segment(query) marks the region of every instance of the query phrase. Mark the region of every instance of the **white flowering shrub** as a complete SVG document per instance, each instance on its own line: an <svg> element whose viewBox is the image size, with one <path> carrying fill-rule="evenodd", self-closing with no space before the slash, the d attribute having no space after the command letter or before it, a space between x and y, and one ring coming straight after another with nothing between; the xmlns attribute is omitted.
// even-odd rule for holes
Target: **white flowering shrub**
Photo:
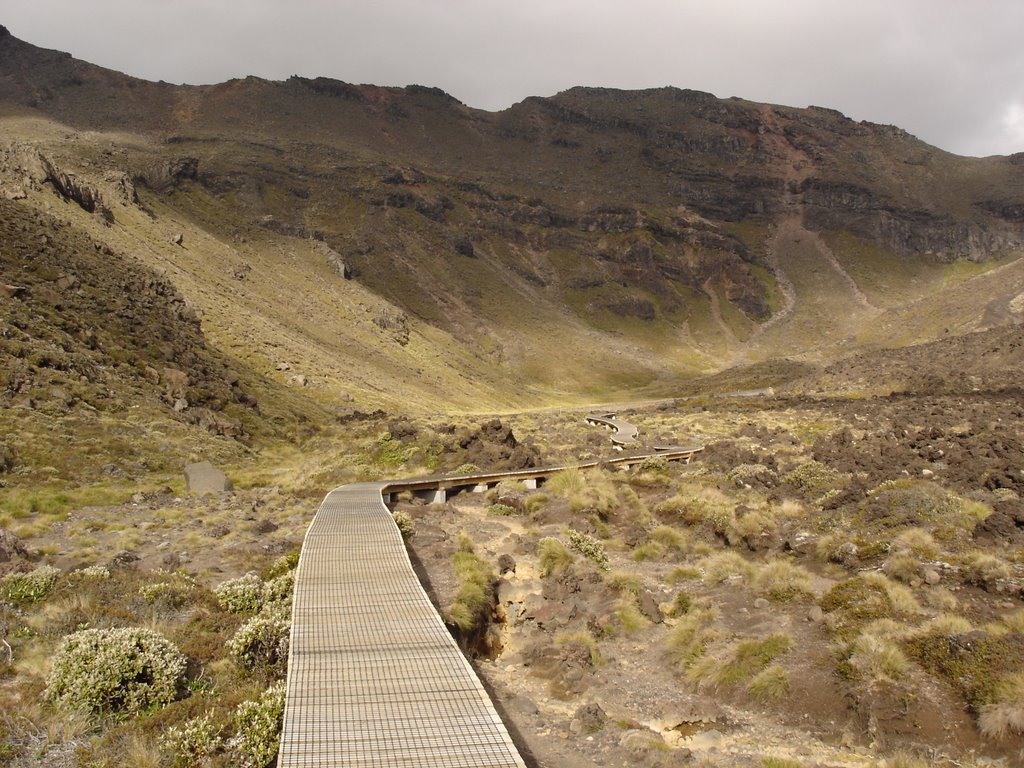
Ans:
<svg viewBox="0 0 1024 768"><path fill-rule="evenodd" d="M94 580L100 581L110 579L111 575L110 571L107 567L100 565L92 565L77 570L73 573L81 579Z"/></svg>
<svg viewBox="0 0 1024 768"><path fill-rule="evenodd" d="M9 573L0 580L0 596L7 600L18 603L27 603L40 601L46 598L54 586L60 574L60 570L51 566L43 565L29 572L21 573Z"/></svg>
<svg viewBox="0 0 1024 768"><path fill-rule="evenodd" d="M410 540L415 535L415 523L411 517L406 513L401 511L397 511L392 514L396 524L401 534L404 541Z"/></svg>
<svg viewBox="0 0 1024 768"><path fill-rule="evenodd" d="M258 612L263 605L264 583L257 574L250 572L240 577L226 581L215 587L213 591L221 607L234 613Z"/></svg>
<svg viewBox="0 0 1024 768"><path fill-rule="evenodd" d="M609 570L609 563L603 543L583 532L570 528L567 533L571 547L595 563L599 570L605 571Z"/></svg>
<svg viewBox="0 0 1024 768"><path fill-rule="evenodd" d="M167 704L174 699L186 667L186 659L170 642L152 630L133 627L110 629L86 629L64 637L56 651L52 670L47 680L46 697L51 701L68 707L85 709L95 713L130 713L155 705Z"/></svg>
<svg viewBox="0 0 1024 768"><path fill-rule="evenodd" d="M280 682L267 689L258 699L245 701L238 705L235 714L237 734L231 741L231 746L238 755L243 768L264 768L277 756L279 745L285 699L285 682Z"/></svg>
<svg viewBox="0 0 1024 768"><path fill-rule="evenodd" d="M269 606L261 613L245 622L227 643L228 652L241 667L253 672L283 673L286 668L290 641L290 625L287 606Z"/></svg>
<svg viewBox="0 0 1024 768"><path fill-rule="evenodd" d="M262 592L263 610L270 606L279 604L286 606L290 606L294 584L294 571L290 571L268 581L263 584Z"/></svg>
<svg viewBox="0 0 1024 768"><path fill-rule="evenodd" d="M202 716L188 720L183 725L169 727L159 742L161 750L169 755L175 768L192 768L204 759L217 753L225 747L225 741L220 735L220 728L214 721L212 711Z"/></svg>

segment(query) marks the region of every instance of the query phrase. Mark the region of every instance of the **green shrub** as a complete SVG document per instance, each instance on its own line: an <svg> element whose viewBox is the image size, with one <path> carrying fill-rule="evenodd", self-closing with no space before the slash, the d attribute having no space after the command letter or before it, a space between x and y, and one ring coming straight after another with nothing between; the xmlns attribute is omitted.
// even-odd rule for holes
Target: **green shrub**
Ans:
<svg viewBox="0 0 1024 768"><path fill-rule="evenodd" d="M214 721L212 711L199 717L191 719L181 725L168 728L160 741L161 750L169 754L175 768L192 768L207 758L221 751L226 744L220 735L220 728Z"/></svg>
<svg viewBox="0 0 1024 768"><path fill-rule="evenodd" d="M514 516L518 514L518 511L513 507L506 504L498 503L494 503L488 509L488 513L497 516Z"/></svg>
<svg viewBox="0 0 1024 768"><path fill-rule="evenodd" d="M298 547L290 552L277 558L263 573L263 578L268 581L283 575L296 569L301 553L301 547Z"/></svg>
<svg viewBox="0 0 1024 768"><path fill-rule="evenodd" d="M409 541L415 534L415 523L411 517L406 513L402 511L394 511L393 516L394 520L404 541Z"/></svg>
<svg viewBox="0 0 1024 768"><path fill-rule="evenodd" d="M859 633L861 628L875 620L890 617L897 612L889 593L882 584L876 581L870 581L861 575L844 581L836 585L820 599L819 605L827 615L828 625L835 634L842 638L849 638Z"/></svg>
<svg viewBox="0 0 1024 768"><path fill-rule="evenodd" d="M40 601L47 597L55 585L61 570L48 565L43 565L29 572L21 573L9 573L0 580L0 594L7 600L17 603L28 603Z"/></svg>
<svg viewBox="0 0 1024 768"><path fill-rule="evenodd" d="M538 545L538 565L542 578L554 574L563 572L573 564L574 558L559 539L552 537L546 537L541 539Z"/></svg>
<svg viewBox="0 0 1024 768"><path fill-rule="evenodd" d="M264 768L274 760L277 756L282 725L286 689L284 681L270 687L255 700L244 701L236 707L235 720L237 735L231 741L231 746L240 757L242 768Z"/></svg>
<svg viewBox="0 0 1024 768"><path fill-rule="evenodd" d="M782 477L782 481L796 489L809 498L817 498L830 491L835 489L841 484L842 476L839 472L820 462L813 460L799 466Z"/></svg>
<svg viewBox="0 0 1024 768"><path fill-rule="evenodd" d="M143 628L119 628L115 629L86 629L64 637L56 651L52 670L47 680L46 697L52 701L68 707L84 709L94 713L132 713L151 706L167 704L174 699L186 666L186 659L172 644L154 631Z"/></svg>
<svg viewBox="0 0 1024 768"><path fill-rule="evenodd" d="M213 592L222 608L234 613L257 613L263 605L263 596L264 582L255 572L249 572L242 576L223 582L215 587Z"/></svg>
<svg viewBox="0 0 1024 768"><path fill-rule="evenodd" d="M229 654L240 666L252 672L275 674L283 673L287 666L290 638L290 625L286 610L282 607L270 607L242 624L226 645Z"/></svg>
<svg viewBox="0 0 1024 768"><path fill-rule="evenodd" d="M945 680L957 690L973 713L979 714L985 706L996 702L999 685L1007 675L1024 672L1024 655L1021 651L1020 637L972 632L967 639L938 630L924 634L916 635L903 644L907 654L928 671Z"/></svg>
<svg viewBox="0 0 1024 768"><path fill-rule="evenodd" d="M583 532L570 528L567 533L571 547L596 564L599 570L605 571L609 570L609 564L603 543Z"/></svg>

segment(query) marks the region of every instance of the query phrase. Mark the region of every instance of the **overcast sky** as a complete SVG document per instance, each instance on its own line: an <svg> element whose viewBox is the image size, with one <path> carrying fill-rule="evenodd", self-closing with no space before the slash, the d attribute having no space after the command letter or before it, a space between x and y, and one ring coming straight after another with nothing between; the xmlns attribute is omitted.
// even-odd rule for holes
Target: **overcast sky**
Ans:
<svg viewBox="0 0 1024 768"><path fill-rule="evenodd" d="M1024 2L1017 0L489 0L0 0L0 21L18 38L140 77L173 82L210 83L250 74L279 80L295 74L382 85L422 84L440 87L472 107L500 110L530 95L548 96L574 85L644 88L669 85L794 106L820 105L835 108L856 119L895 124L944 149L970 156L1024 152Z"/></svg>

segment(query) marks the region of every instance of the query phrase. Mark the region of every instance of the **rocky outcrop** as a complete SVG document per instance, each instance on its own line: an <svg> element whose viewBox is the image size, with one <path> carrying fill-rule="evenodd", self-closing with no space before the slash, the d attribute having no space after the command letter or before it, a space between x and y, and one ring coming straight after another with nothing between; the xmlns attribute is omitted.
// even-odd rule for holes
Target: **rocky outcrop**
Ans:
<svg viewBox="0 0 1024 768"><path fill-rule="evenodd" d="M186 464L184 471L189 492L198 494L227 492L232 490L233 486L229 478L221 471L217 469L208 461Z"/></svg>

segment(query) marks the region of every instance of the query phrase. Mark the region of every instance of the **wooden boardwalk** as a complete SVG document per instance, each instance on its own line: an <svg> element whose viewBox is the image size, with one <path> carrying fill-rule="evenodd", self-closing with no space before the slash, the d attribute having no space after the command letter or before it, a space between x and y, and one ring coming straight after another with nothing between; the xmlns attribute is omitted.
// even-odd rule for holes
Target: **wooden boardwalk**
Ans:
<svg viewBox="0 0 1024 768"><path fill-rule="evenodd" d="M566 467L548 467L502 472L488 472L346 485L326 495L306 535L296 572L284 719L278 761L279 768L332 768L339 766L390 768L526 768L523 761L481 683L431 603L413 569L403 540L383 497L401 491L430 494L442 502L447 491L482 490L503 480L520 480L535 484ZM703 449L701 445L655 447L653 451L582 462L580 468L611 464L628 467L652 456L688 461ZM587 416L589 421L611 427L615 446L636 442L636 427L609 414Z"/></svg>
<svg viewBox="0 0 1024 768"><path fill-rule="evenodd" d="M348 485L331 492L324 500L306 536L296 574L285 714L278 763L279 767L392 766L407 768L526 768L480 681L436 612L414 572L400 533L382 499L383 482Z"/></svg>

